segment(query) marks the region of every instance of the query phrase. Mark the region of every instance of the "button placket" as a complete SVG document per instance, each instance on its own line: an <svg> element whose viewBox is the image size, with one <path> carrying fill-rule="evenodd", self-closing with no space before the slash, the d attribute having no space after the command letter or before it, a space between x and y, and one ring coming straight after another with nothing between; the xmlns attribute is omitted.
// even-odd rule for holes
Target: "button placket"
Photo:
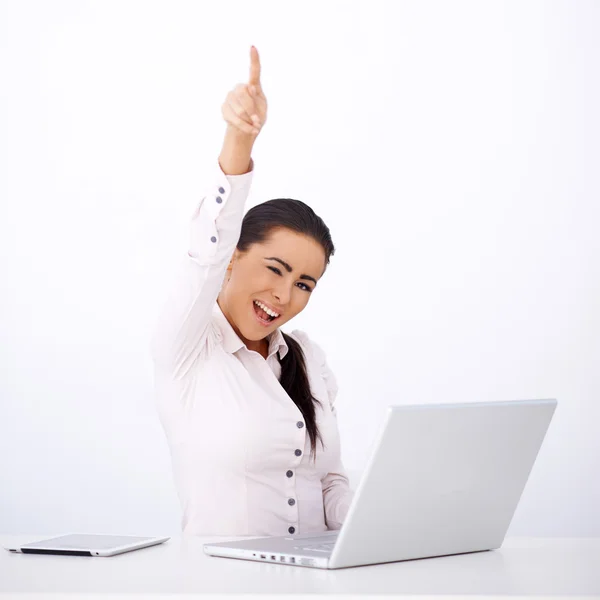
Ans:
<svg viewBox="0 0 600 600"><path fill-rule="evenodd" d="M287 501L288 505L292 508L294 515L292 520L297 526L298 516L296 502L295 497L289 497ZM297 421L296 425L298 432L302 437L302 446L305 442L305 432L301 431L304 427L304 423L301 421ZM289 479L291 484L294 473L290 468L286 473L286 477ZM302 450L299 448L295 448L294 453L295 457L302 457ZM293 524L288 527L288 533L293 534L296 532L296 528ZM294 480L294 492L296 487Z"/></svg>
<svg viewBox="0 0 600 600"><path fill-rule="evenodd" d="M290 512L289 514L290 518L290 522L297 523L298 519L297 508L295 507L296 503L295 498L290 497L287 499L287 503L290 508ZM288 470L285 475L291 480L294 475L293 470ZM294 533L297 529L293 526L289 526L288 531L290 533ZM294 486L294 493L295 491L295 484Z"/></svg>

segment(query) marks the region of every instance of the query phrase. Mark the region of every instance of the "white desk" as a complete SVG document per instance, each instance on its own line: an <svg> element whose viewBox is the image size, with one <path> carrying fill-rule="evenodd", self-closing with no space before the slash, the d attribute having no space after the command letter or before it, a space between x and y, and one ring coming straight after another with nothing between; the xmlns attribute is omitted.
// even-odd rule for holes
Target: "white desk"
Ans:
<svg viewBox="0 0 600 600"><path fill-rule="evenodd" d="M207 541L221 541L226 538L178 536L161 545L107 558L68 556L14 554L0 548L0 600L17 596L22 600L33 598L67 598L69 593L77 593L77 600L87 593L95 599L125 597L129 594L152 595L153 599L191 594L201 596L218 593L239 594L310 594L311 599L330 594L372 595L381 594L414 595L421 599L437 596L468 596L472 598L500 596L525 597L586 595L600 597L600 538L507 538L500 550L328 571L318 569L205 556L202 546ZM0 536L0 546L6 546L47 538L57 534L30 536Z"/></svg>

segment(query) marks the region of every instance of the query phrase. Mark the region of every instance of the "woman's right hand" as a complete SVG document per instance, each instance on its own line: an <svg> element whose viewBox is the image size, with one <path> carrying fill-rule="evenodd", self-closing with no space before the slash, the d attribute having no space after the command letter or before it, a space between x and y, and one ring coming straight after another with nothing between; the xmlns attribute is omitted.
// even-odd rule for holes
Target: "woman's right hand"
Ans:
<svg viewBox="0 0 600 600"><path fill-rule="evenodd" d="M252 45L251 50L251 62L249 79L247 84L238 84L233 90L229 92L222 106L222 114L230 129L234 130L236 134L242 133L248 135L254 140L260 132L266 121L267 115L267 101L262 89L260 81L260 61L257 49Z"/></svg>

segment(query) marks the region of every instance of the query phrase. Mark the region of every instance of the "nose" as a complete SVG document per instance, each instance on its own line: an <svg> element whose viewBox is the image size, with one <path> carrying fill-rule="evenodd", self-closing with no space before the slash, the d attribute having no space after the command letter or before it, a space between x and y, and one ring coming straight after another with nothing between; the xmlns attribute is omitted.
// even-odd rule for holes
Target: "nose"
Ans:
<svg viewBox="0 0 600 600"><path fill-rule="evenodd" d="M281 286L274 289L273 294L274 298L276 298L277 302L280 306L285 306L289 303L291 296L291 289L287 286Z"/></svg>

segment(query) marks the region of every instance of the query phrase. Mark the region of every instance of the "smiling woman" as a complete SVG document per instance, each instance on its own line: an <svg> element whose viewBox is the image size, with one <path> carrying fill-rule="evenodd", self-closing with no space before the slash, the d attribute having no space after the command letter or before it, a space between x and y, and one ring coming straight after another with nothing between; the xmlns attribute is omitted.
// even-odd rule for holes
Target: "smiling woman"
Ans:
<svg viewBox="0 0 600 600"><path fill-rule="evenodd" d="M353 496L342 462L336 411L337 383L321 348L300 329L284 334L280 328L305 309L335 250L328 227L311 208L299 200L282 198L266 201L243 214L254 171L251 152L258 131L266 119L266 101L260 85L258 54L253 47L250 83L235 88L222 109L228 124L212 187L199 203L191 219L190 246L178 278L160 313L152 341L158 408L171 450L175 479L184 513L183 532L201 535L282 535L340 529Z"/></svg>
<svg viewBox="0 0 600 600"><path fill-rule="evenodd" d="M258 205L248 211L242 222L240 238L228 267L225 281L218 298L218 304L234 330L247 347L267 358L272 332L297 315L307 306L310 296L324 272L335 250L328 227L304 202L292 199L273 199ZM303 414L311 441L311 451L314 456L319 435L315 420L314 400L311 395L301 348L294 339L282 333L289 350L281 363L281 384Z"/></svg>

